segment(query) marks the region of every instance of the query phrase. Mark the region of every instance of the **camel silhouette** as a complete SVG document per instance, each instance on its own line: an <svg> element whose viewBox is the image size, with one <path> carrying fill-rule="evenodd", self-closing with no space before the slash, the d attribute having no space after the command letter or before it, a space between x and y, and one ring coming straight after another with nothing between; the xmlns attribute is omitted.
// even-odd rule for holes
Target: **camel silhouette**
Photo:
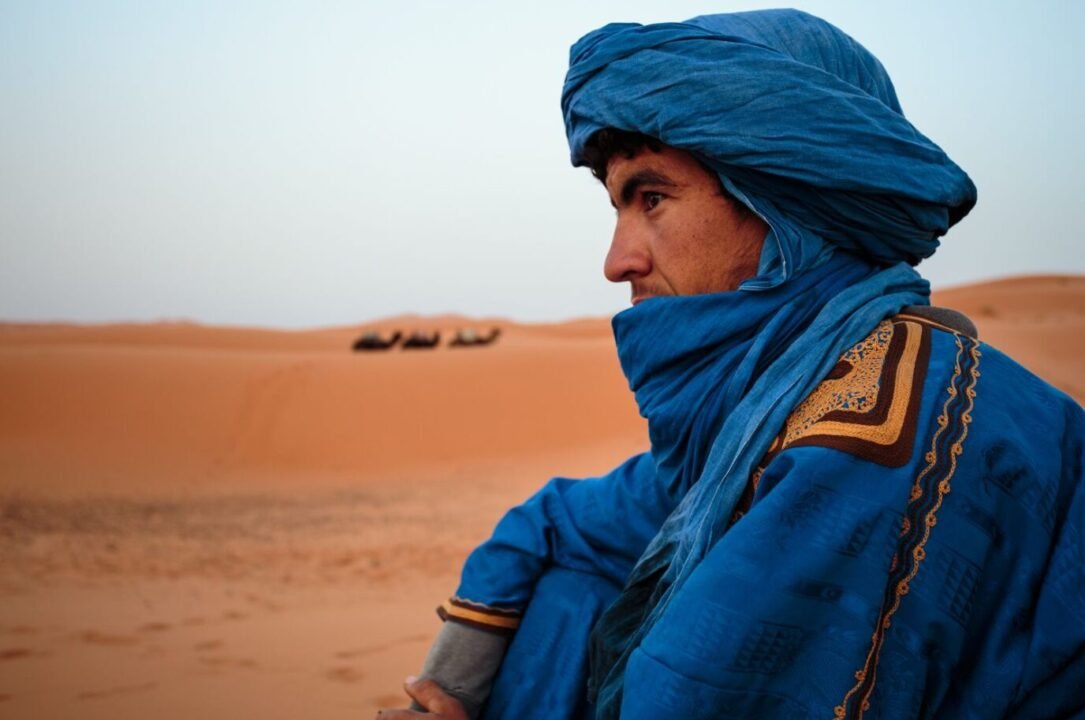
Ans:
<svg viewBox="0 0 1085 720"><path fill-rule="evenodd" d="M402 337L402 333L398 330L387 340L382 340L378 332L373 331L369 331L363 334L359 339L355 341L352 347L353 351L362 351L387 350L394 346Z"/></svg>
<svg viewBox="0 0 1085 720"><path fill-rule="evenodd" d="M418 331L414 331L403 343L401 349L405 350L412 349L430 349L434 348L439 344L440 338L440 334L437 330L430 335Z"/></svg>
<svg viewBox="0 0 1085 720"><path fill-rule="evenodd" d="M500 328L492 328L487 336L480 336L472 327L465 330L458 330L453 340L449 343L449 347L472 347L485 346L491 344L500 336L501 332Z"/></svg>

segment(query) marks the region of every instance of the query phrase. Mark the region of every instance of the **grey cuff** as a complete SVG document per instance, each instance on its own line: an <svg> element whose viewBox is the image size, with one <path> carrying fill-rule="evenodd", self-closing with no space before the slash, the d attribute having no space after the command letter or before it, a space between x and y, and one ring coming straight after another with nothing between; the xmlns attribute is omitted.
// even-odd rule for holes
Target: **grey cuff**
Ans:
<svg viewBox="0 0 1085 720"><path fill-rule="evenodd" d="M442 688L462 702L469 718L476 720L483 705L487 699L509 643L509 637L471 627L452 621L446 621L430 649L419 677L433 680ZM410 709L420 711L425 710L413 702Z"/></svg>

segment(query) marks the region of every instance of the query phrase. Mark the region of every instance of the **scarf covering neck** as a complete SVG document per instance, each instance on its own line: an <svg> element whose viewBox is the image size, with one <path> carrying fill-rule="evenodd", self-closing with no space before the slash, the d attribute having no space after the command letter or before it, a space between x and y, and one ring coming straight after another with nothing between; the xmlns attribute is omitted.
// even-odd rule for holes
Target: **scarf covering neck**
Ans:
<svg viewBox="0 0 1085 720"><path fill-rule="evenodd" d="M909 266L934 253L940 237L975 205L976 189L966 174L904 118L889 78L877 59L834 26L799 11L782 10L699 17L687 22L654 25L610 24L575 43L561 101L574 165L584 164L585 146L594 133L606 127L641 133L691 153L715 171L725 187L769 224L758 274L732 293L649 300L614 317L614 328L622 366L649 425L657 471L690 489L636 565L623 592L593 630L590 692L599 718L617 718L628 656L655 625L668 622L669 602L726 529L751 473L790 413L826 375L842 353L903 306L926 303L930 286Z"/></svg>

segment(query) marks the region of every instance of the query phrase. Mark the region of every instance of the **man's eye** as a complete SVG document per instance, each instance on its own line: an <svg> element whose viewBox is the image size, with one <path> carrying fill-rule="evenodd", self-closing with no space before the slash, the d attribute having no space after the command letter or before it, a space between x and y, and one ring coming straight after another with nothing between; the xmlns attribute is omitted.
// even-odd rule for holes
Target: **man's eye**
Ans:
<svg viewBox="0 0 1085 720"><path fill-rule="evenodd" d="M647 191L643 193L643 201L646 208L650 210L655 208L663 199L663 195L658 192Z"/></svg>

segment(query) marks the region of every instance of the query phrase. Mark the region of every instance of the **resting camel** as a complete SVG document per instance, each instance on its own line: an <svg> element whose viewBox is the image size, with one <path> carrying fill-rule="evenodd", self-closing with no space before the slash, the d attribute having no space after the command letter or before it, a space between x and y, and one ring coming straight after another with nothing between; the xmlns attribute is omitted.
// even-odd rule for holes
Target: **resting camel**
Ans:
<svg viewBox="0 0 1085 720"><path fill-rule="evenodd" d="M468 347L483 346L491 344L498 338L501 332L500 328L492 328L488 335L484 336L479 336L477 332L471 328L464 330L458 330L453 340L449 343L449 347Z"/></svg>
<svg viewBox="0 0 1085 720"><path fill-rule="evenodd" d="M431 349L438 345L440 338L440 334L437 330L431 335L416 331L411 334L402 344L402 349Z"/></svg>
<svg viewBox="0 0 1085 720"><path fill-rule="evenodd" d="M382 340L378 332L372 331L368 331L355 341L352 347L354 351L388 350L396 344L402 336L401 332L397 331L387 340Z"/></svg>

